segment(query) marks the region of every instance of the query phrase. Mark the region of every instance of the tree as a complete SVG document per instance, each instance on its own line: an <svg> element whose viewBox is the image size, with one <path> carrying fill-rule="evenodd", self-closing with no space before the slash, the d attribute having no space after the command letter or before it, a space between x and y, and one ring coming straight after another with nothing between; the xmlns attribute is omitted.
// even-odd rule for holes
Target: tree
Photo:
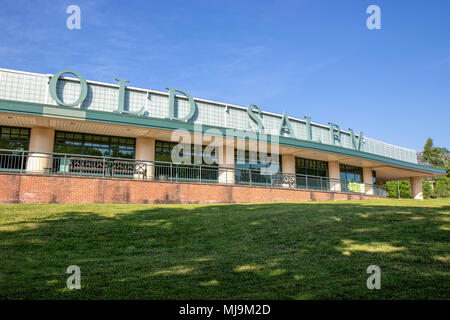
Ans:
<svg viewBox="0 0 450 320"><path fill-rule="evenodd" d="M438 197L442 198L450 196L450 177L447 176L439 179L436 179L436 183L433 194L437 197Z"/></svg>
<svg viewBox="0 0 450 320"><path fill-rule="evenodd" d="M436 167L441 168L446 170L446 177L438 178L435 179L435 186L430 196L434 198L441 197L448 197L450 194L450 165L449 150L446 148L442 148L434 146L432 138L428 138L425 144L422 152L418 153L417 158L419 163L422 164ZM428 187L423 184L422 185L424 196L425 198L425 192L428 192Z"/></svg>
<svg viewBox="0 0 450 320"><path fill-rule="evenodd" d="M395 181L390 181L385 184L388 196L392 198L398 198L398 189L400 189L400 198L404 198L403 199L412 197L411 192L411 188L410 181L408 180L400 180L399 182L399 186L397 180L393 180Z"/></svg>
<svg viewBox="0 0 450 320"><path fill-rule="evenodd" d="M422 190L424 199L429 199L431 197L432 193L432 187L430 182L426 180L422 180Z"/></svg>
<svg viewBox="0 0 450 320"><path fill-rule="evenodd" d="M443 153L444 157L445 167L447 173L447 177L450 177L450 161L449 150L445 148L444 149Z"/></svg>
<svg viewBox="0 0 450 320"><path fill-rule="evenodd" d="M446 163L446 156L448 159L448 150L445 148L434 147L432 138L428 138L425 145L423 150L419 157L420 157L419 161L422 163L433 166L441 168L445 168Z"/></svg>

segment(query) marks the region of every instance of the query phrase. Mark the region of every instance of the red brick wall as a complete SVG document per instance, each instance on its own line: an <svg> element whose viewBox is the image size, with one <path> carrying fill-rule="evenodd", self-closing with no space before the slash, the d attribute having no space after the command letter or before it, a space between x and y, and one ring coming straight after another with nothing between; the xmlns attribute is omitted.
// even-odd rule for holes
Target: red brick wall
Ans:
<svg viewBox="0 0 450 320"><path fill-rule="evenodd" d="M345 200L359 200L377 198L369 196L340 193L257 187L230 185L198 184L127 180L103 179L89 177L24 175L8 174L0 174L0 202L5 203L9 202L16 203L232 203L255 202L285 202L308 201Z"/></svg>

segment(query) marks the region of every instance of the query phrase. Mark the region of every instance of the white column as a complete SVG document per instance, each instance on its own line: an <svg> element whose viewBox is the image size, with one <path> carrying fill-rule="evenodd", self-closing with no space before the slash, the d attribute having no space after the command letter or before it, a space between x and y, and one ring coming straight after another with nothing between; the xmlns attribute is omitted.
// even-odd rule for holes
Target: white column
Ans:
<svg viewBox="0 0 450 320"><path fill-rule="evenodd" d="M136 140L136 146L135 155L136 153L135 160L145 160L149 161L149 162L141 162L139 163L145 165L146 172L145 176L138 174L138 179L143 177L147 179L154 180L154 174L155 168L154 163L150 161L155 161L155 139L146 137L137 137Z"/></svg>
<svg viewBox="0 0 450 320"><path fill-rule="evenodd" d="M337 161L331 161L328 163L329 167L330 189L332 191L339 192L341 191L341 187L339 179L340 179L340 175L339 162Z"/></svg>
<svg viewBox="0 0 450 320"><path fill-rule="evenodd" d="M411 190L413 199L418 199L423 200L422 185L422 178L420 177L412 177L410 178L411 186Z"/></svg>
<svg viewBox="0 0 450 320"><path fill-rule="evenodd" d="M235 153L234 146L234 142L228 142L228 140L224 140L227 141L217 148L218 152L219 167L224 167L219 169L219 183L235 184L234 157L235 159L234 151Z"/></svg>
<svg viewBox="0 0 450 320"><path fill-rule="evenodd" d="M49 153L53 152L55 131L53 129L37 127L31 129L30 135L29 156L27 162L27 172L42 173L46 172L50 172L52 168L52 157Z"/></svg>
<svg viewBox="0 0 450 320"><path fill-rule="evenodd" d="M373 195L374 193L373 185L373 181L372 168L368 167L364 167L363 170L363 181L365 185L365 193L369 195Z"/></svg>

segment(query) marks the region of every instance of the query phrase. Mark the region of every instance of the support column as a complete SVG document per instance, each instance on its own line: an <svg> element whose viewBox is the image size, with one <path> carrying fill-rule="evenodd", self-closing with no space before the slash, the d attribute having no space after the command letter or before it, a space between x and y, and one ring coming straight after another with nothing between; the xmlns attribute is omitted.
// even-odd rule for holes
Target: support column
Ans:
<svg viewBox="0 0 450 320"><path fill-rule="evenodd" d="M367 195L372 195L374 194L373 181L372 168L368 167L369 168L365 167L363 169L363 181L365 185L364 186L365 190L364 190Z"/></svg>
<svg viewBox="0 0 450 320"><path fill-rule="evenodd" d="M283 154L281 157L281 162L283 173L288 175L284 176L282 187L288 188L294 186L292 185L296 186L297 182L295 181L297 180L295 174L296 174L295 165L295 156L291 154ZM285 180L286 177L289 180ZM293 178L293 180L290 179Z"/></svg>
<svg viewBox="0 0 450 320"><path fill-rule="evenodd" d="M218 154L219 167L223 167L219 169L219 183L234 184L235 182L234 158L235 158L234 151L235 153L234 146L234 141L229 141L225 139L223 144L217 148Z"/></svg>
<svg viewBox="0 0 450 320"><path fill-rule="evenodd" d="M413 199L418 199L423 200L422 185L422 178L420 177L411 177L410 179L411 187L411 191Z"/></svg>
<svg viewBox="0 0 450 320"><path fill-rule="evenodd" d="M146 179L153 180L155 175L155 164L149 161L155 161L155 139L146 137L137 137L136 140L136 146L135 155L136 153L135 160L145 160L150 162L139 162L139 164L143 164L145 167L145 174L138 174L137 178L142 178Z"/></svg>
<svg viewBox="0 0 450 320"><path fill-rule="evenodd" d="M296 173L295 168L295 156L291 154L283 154L282 157L282 165L283 173L295 174Z"/></svg>
<svg viewBox="0 0 450 320"><path fill-rule="evenodd" d="M331 161L328 163L329 167L330 189L330 190L335 192L339 192L341 191L340 178L340 173L339 162L337 161Z"/></svg>
<svg viewBox="0 0 450 320"><path fill-rule="evenodd" d="M49 128L35 127L31 129L30 136L29 154L27 162L27 172L40 173L51 172L52 168L52 155L47 153L53 152L55 131Z"/></svg>

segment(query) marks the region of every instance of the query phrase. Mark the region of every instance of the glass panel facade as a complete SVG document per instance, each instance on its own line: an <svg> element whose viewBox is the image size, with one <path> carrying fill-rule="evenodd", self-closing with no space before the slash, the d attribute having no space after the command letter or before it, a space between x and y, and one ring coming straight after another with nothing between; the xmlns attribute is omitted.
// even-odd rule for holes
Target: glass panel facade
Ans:
<svg viewBox="0 0 450 320"><path fill-rule="evenodd" d="M0 149L19 150L28 150L29 146L30 134L30 128L8 127L0 126Z"/></svg>
<svg viewBox="0 0 450 320"><path fill-rule="evenodd" d="M343 180L361 183L363 182L363 171L361 167L357 167L343 164L340 164L340 179Z"/></svg>
<svg viewBox="0 0 450 320"><path fill-rule="evenodd" d="M172 151L179 143L175 142L155 141L155 161L160 161L167 162L167 164L157 164L155 168L155 178L161 180L187 180L217 182L219 173L218 167L217 150L215 147L209 152L204 152L207 146L195 145L187 146L179 152L180 157L185 157L190 159L190 163L182 164L173 163L172 158ZM188 150L188 154L182 154L182 150Z"/></svg>
<svg viewBox="0 0 450 320"><path fill-rule="evenodd" d="M296 177L297 187L301 188L329 190L328 170L328 162L324 161L303 158L295 157L295 163Z"/></svg>
<svg viewBox="0 0 450 320"><path fill-rule="evenodd" d="M0 126L0 149L15 150L22 150L27 151L29 148L30 132L30 128L8 127L4 126ZM10 170L16 170L25 169L26 165L26 161L22 157L20 153L14 152L2 151L0 158L0 168Z"/></svg>
<svg viewBox="0 0 450 320"><path fill-rule="evenodd" d="M107 136L70 132L63 132L57 131L55 135L54 152L59 153L79 154L95 156L100 156L133 159L135 158L135 139L123 137Z"/></svg>
<svg viewBox="0 0 450 320"><path fill-rule="evenodd" d="M328 177L328 162L324 161L316 160L301 158L296 157L295 160L295 166L296 174L302 174L316 176L324 177Z"/></svg>
<svg viewBox="0 0 450 320"><path fill-rule="evenodd" d="M190 164L206 165L210 165L217 166L218 161L216 153L218 149L214 148L209 152L205 152L206 146L198 145L191 145L190 147L186 146L183 150L189 150L186 156L190 157ZM171 155L173 148L180 143L175 142L155 141L155 161L172 162ZM183 156L182 152L180 152L180 156Z"/></svg>
<svg viewBox="0 0 450 320"><path fill-rule="evenodd" d="M360 192L361 188L360 184L363 183L363 170L361 167L357 167L343 164L340 164L341 191L348 192Z"/></svg>
<svg viewBox="0 0 450 320"><path fill-rule="evenodd" d="M271 154L267 153L266 157L262 157L262 155L257 152L251 152L243 150L235 150L235 182L243 184L260 184L267 185L272 183L272 178L274 178L278 173L282 172L281 163L281 157L279 154L276 158L278 162L278 170L272 174L263 174L264 168L271 168L270 162L271 158Z"/></svg>

